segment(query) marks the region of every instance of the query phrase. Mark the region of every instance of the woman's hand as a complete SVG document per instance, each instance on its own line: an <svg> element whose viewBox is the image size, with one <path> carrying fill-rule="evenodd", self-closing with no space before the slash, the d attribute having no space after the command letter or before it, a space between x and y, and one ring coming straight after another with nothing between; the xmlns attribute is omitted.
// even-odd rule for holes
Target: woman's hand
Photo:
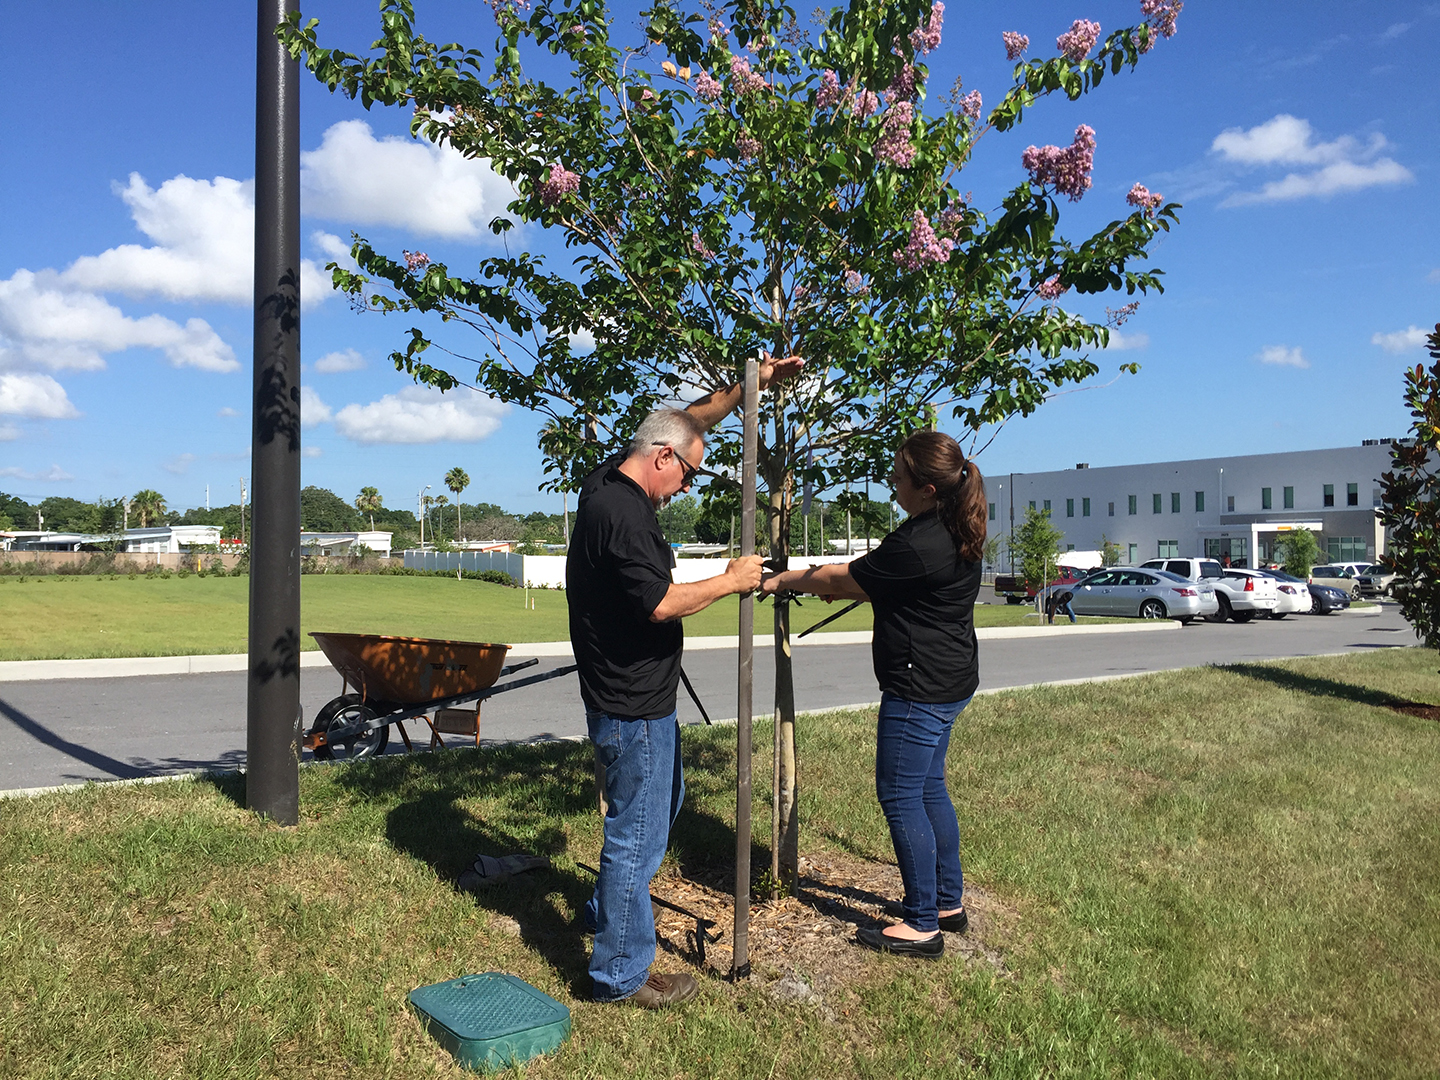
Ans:
<svg viewBox="0 0 1440 1080"><path fill-rule="evenodd" d="M779 579L784 575L780 572L776 572L768 575L763 578L761 582L760 589L761 594L767 596L771 596L780 590L781 587Z"/></svg>

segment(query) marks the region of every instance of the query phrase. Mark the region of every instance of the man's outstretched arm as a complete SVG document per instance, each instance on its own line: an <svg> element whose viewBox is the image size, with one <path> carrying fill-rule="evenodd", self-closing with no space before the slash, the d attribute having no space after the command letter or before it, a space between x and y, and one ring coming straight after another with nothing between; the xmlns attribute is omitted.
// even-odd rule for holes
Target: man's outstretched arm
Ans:
<svg viewBox="0 0 1440 1080"><path fill-rule="evenodd" d="M739 406L743 397L743 383L737 383L724 390L712 392L698 399L687 407L687 411L701 421L707 429L713 427ZM768 352L762 352L759 367L760 390L764 391L774 384L797 375L803 369L804 360L798 356L779 358L772 357Z"/></svg>

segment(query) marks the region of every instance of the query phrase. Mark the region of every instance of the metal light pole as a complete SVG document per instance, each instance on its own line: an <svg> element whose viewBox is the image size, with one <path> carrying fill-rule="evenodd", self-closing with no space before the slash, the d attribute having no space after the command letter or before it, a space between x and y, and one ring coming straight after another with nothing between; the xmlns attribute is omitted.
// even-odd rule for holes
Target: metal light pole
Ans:
<svg viewBox="0 0 1440 1080"><path fill-rule="evenodd" d="M753 700L754 594L744 594L739 601L739 642L737 735L736 871L735 875L732 979L748 978L750 971L748 955L748 926L750 910L752 720ZM757 360L751 359L746 362L744 403L741 528L741 558L755 553L756 514L756 477L759 382Z"/></svg>
<svg viewBox="0 0 1440 1080"><path fill-rule="evenodd" d="M254 385L252 424L252 502L247 713L246 806L282 824L298 823L300 604L300 450L299 140L298 65L283 48L273 32L297 7L297 0L258 0L256 110Z"/></svg>

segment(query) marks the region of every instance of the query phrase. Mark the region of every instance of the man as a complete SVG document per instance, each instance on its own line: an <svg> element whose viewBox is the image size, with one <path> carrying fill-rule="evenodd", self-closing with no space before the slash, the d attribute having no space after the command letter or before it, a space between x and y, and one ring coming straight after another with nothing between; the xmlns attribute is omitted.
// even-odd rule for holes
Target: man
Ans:
<svg viewBox="0 0 1440 1080"><path fill-rule="evenodd" d="M681 805L684 790L676 705L683 637L680 620L726 596L756 590L762 577L760 556L732 560L723 574L696 583L672 583L673 553L660 528L656 512L676 494L688 491L705 454L704 433L740 404L744 387L737 385L700 399L685 410L660 409L642 421L626 453L611 458L583 482L566 564L571 641L578 666L589 735L604 771L606 811L599 877L584 919L595 932L590 968L595 1000L660 1008L690 999L699 989L693 976L650 973L656 939L648 886L667 849L669 832ZM796 356L778 361L764 354L759 370L762 389L799 371L804 363Z"/></svg>

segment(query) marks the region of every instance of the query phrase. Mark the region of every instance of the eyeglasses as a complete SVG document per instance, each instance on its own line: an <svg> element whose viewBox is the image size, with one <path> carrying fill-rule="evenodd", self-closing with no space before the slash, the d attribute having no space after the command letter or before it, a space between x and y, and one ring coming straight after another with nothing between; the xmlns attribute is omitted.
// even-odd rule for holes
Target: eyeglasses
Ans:
<svg viewBox="0 0 1440 1080"><path fill-rule="evenodd" d="M681 464L684 470L681 487L690 486L695 476L700 472L699 467L690 464L671 444L656 441L651 444L655 446L669 448L674 456Z"/></svg>

